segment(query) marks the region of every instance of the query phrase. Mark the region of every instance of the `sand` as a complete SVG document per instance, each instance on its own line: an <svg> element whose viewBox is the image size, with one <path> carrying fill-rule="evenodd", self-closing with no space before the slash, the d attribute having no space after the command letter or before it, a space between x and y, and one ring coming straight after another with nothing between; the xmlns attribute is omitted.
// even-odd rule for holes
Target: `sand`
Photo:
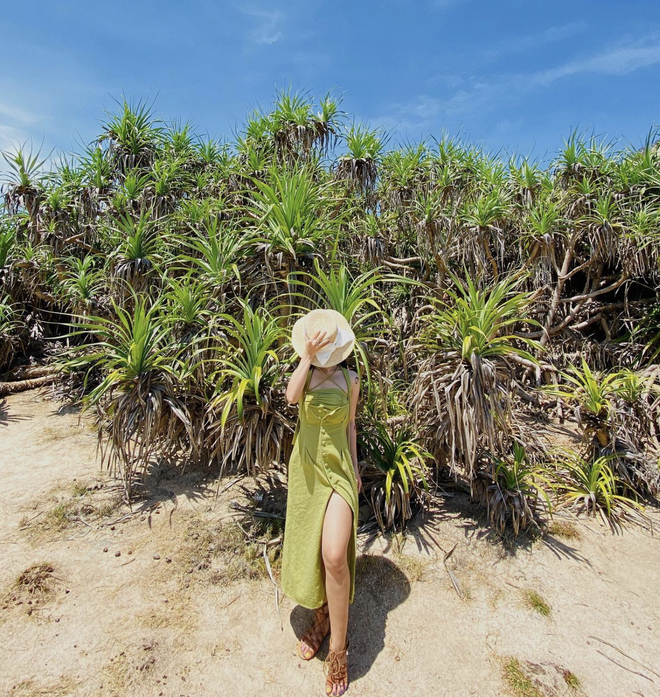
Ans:
<svg viewBox="0 0 660 697"><path fill-rule="evenodd" d="M119 502L118 490L96 456L96 435L89 423L37 391L11 396L0 410L0 694L14 695L156 695L200 697L207 695L323 695L327 638L317 656L308 663L297 658L294 645L313 615L281 595L278 614L273 583L258 567L258 561L245 562L226 534L237 515L230 502L246 503L257 484L228 476L219 483L202 472L181 473L163 464L150 474L150 496L129 509ZM489 531L481 511L462 493L436 498L424 522L417 520L399 550L395 539L361 534L355 604L350 607L349 695L402 695L491 696L514 694L503 667L515 665L536 684L537 695L660 696L660 572L660 536L633 527L616 536L595 520L577 519L560 532L505 544ZM14 584L24 570L46 563L48 590L42 594ZM285 492L276 473L260 482L268 499L281 502ZM228 547L220 557L213 550L219 543ZM540 596L534 608L529 602L530 592ZM544 602L550 610L547 616L538 611ZM656 510L649 516L660 524Z"/></svg>

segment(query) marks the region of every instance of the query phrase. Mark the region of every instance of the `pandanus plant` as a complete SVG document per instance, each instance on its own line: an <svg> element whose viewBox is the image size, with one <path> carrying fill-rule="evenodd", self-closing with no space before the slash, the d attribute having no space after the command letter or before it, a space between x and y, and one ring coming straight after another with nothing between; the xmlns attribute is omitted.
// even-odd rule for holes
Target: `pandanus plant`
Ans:
<svg viewBox="0 0 660 697"><path fill-rule="evenodd" d="M358 189L366 195L372 193L375 187L379 164L384 150L384 139L378 131L373 131L361 125L352 124L344 136L348 153L339 157L335 170L337 178L348 182L350 186Z"/></svg>
<svg viewBox="0 0 660 697"><path fill-rule="evenodd" d="M5 268L9 265L12 251L16 243L16 232L13 226L9 224L7 220L0 220L0 280L3 280Z"/></svg>
<svg viewBox="0 0 660 697"><path fill-rule="evenodd" d="M0 297L0 374L10 365L18 345L18 333L22 323L16 313L16 308L12 305L8 296Z"/></svg>
<svg viewBox="0 0 660 697"><path fill-rule="evenodd" d="M287 452L284 438L291 428L290 420L285 413L285 403L278 385L282 379L277 350L284 332L276 317L263 307L254 310L247 301L239 298L236 303L242 315L222 313L219 318L223 336L218 337L215 357L204 359L210 372L210 380L216 385L207 409L206 443L211 456L220 463L221 471L244 470L253 475L265 469Z"/></svg>
<svg viewBox="0 0 660 697"><path fill-rule="evenodd" d="M391 151L383 156L381 178L382 198L387 200L389 207L404 216L408 206L414 198L416 188L423 185L431 162L426 145L422 143L416 147L409 146L403 151Z"/></svg>
<svg viewBox="0 0 660 697"><path fill-rule="evenodd" d="M581 368L571 364L568 371L562 371L561 374L567 384L563 385L557 384L549 385L545 388L548 393L564 399L571 403L574 407L578 426L583 429L584 436L587 440L594 439L600 447L613 446L615 434L610 424L611 398L614 393L614 384L617 377L615 373L605 374L593 372L583 357Z"/></svg>
<svg viewBox="0 0 660 697"><path fill-rule="evenodd" d="M40 159L41 155L39 151L35 153L25 151L24 147L18 147L14 153L2 152L3 157L10 169L4 176L4 190L5 206L9 214L16 214L23 208L28 214L30 223L28 229L31 241L37 244L40 240L37 222L40 204L44 196L45 175L42 170L46 158Z"/></svg>
<svg viewBox="0 0 660 697"><path fill-rule="evenodd" d="M267 272L272 278L276 272L271 266L276 259L280 267L286 262L286 272L292 270L294 262L312 256L320 251L320 242L332 236L339 224L339 218L330 216L333 198L328 184L318 184L309 169L301 167L296 169L270 169L268 181L253 180L256 190L252 194L253 203L247 208L255 222L254 228L264 240L259 248L263 253Z"/></svg>
<svg viewBox="0 0 660 697"><path fill-rule="evenodd" d="M61 284L62 291L66 300L75 316L84 317L96 311L96 304L101 295L105 285L105 278L102 270L98 268L96 264L97 260L92 255L88 255L83 258L71 257L66 260L66 266Z"/></svg>
<svg viewBox="0 0 660 697"><path fill-rule="evenodd" d="M585 457L590 460L600 457L608 457L618 476L639 493L657 495L660 491L660 474L648 453L659 452L657 421L660 414L660 393L654 373L643 375L628 369L606 372L594 372L583 358L582 367L570 366L570 372L560 373L567 383L546 386L547 392L564 399L573 405L578 425L582 430L586 446Z"/></svg>
<svg viewBox="0 0 660 697"><path fill-rule="evenodd" d="M506 191L495 187L488 193L480 193L472 200L466 201L461 216L467 234L464 249L468 254L461 260L463 264L470 262L472 267L471 271L475 277L487 274L495 281L499 280L500 268L497 257L503 257L503 246L502 223L509 214L510 202Z"/></svg>
<svg viewBox="0 0 660 697"><path fill-rule="evenodd" d="M105 154L114 172L118 174L123 174L136 168L146 169L151 167L157 156L158 151L162 144L164 130L161 121L153 116L152 108L144 102L140 101L133 105L124 99L120 107L120 113L110 116L103 127L103 133L98 139L98 143L106 146Z"/></svg>
<svg viewBox="0 0 660 697"><path fill-rule="evenodd" d="M144 476L153 456L193 458L199 453L199 434L193 432L185 397L179 389L184 368L171 344L171 333L162 315L162 300L150 301L147 297L133 293L133 309L129 312L112 300L113 317L107 318L95 316L78 317L72 336L84 332L95 337L92 343L69 349L60 366L66 371L76 371L86 367L88 376L97 375L97 383L82 399L84 409L95 409L102 461L122 479L126 501L134 494L138 478Z"/></svg>
<svg viewBox="0 0 660 697"><path fill-rule="evenodd" d="M485 450L496 455L502 454L512 431L512 421L517 420L511 399L517 384L514 367L517 362L532 367L538 362L524 346L533 347L536 343L522 334L513 335L513 327L533 323L532 319L525 317L531 294L514 290L521 279L504 279L489 289L481 291L468 274L465 285L453 275L456 290L448 291L447 301L431 298L431 312L423 316L419 339L411 341L411 348L421 351L421 362L410 392L410 402L425 445L439 464L447 464L456 475L460 474L473 482L480 457Z"/></svg>
<svg viewBox="0 0 660 697"><path fill-rule="evenodd" d="M218 214L207 213L198 225L190 224L187 232L174 237L175 241L179 242L181 250L174 262L174 266L184 271L194 272L210 289L213 295L223 303L226 295L231 288L240 293L242 280L240 268L249 257L252 236L241 231L236 225L223 222Z"/></svg>
<svg viewBox="0 0 660 697"><path fill-rule="evenodd" d="M643 371L635 371L627 369L618 370L614 385L614 399L613 419L617 429L618 451L623 450L628 459L633 460L624 470L624 474L628 474L632 483L640 492L654 496L660 495L660 470L654 461L660 457L660 368L652 366Z"/></svg>
<svg viewBox="0 0 660 697"><path fill-rule="evenodd" d="M526 257L525 266L533 268L533 285L537 287L551 284L556 260L556 251L561 244L564 224L559 205L556 201L546 198L539 198L524 217L522 228L519 235L519 241L523 249L521 256Z"/></svg>
<svg viewBox="0 0 660 697"><path fill-rule="evenodd" d="M429 487L427 479L425 461L431 457L416 439L411 428L403 426L389 426L380 419L361 436L369 460L375 469L365 474L364 493L369 496L377 522L383 531L398 528L403 529L413 514L411 503L417 503L423 506L425 502L424 491L428 492Z"/></svg>
<svg viewBox="0 0 660 697"><path fill-rule="evenodd" d="M118 245L114 254L113 271L116 277L128 283L134 290L139 291L146 289L155 266L161 261L162 257L159 252L162 246L162 241L156 222L148 211L142 211L137 219L127 214L119 218L115 224L114 233L117 237Z"/></svg>
<svg viewBox="0 0 660 697"><path fill-rule="evenodd" d="M630 491L611 465L612 457L604 456L586 458L572 451L567 451L564 455L559 457L555 464L557 479L557 489L561 507L568 507L577 512L598 517L614 531L619 531L623 522L629 520L646 526L649 522L643 514L644 506L638 502L634 491Z"/></svg>
<svg viewBox="0 0 660 697"><path fill-rule="evenodd" d="M491 455L491 469L480 472L475 483L478 496L487 507L490 524L501 534L505 533L506 526L510 524L516 536L535 522L539 500L543 501L548 511L553 507L548 493L554 490L554 485L549 471L544 467L531 461L523 444L513 440L512 454L506 454L500 457Z"/></svg>
<svg viewBox="0 0 660 697"><path fill-rule="evenodd" d="M269 125L280 159L287 160L302 158L307 160L315 148L322 154L332 147L338 135L339 123L342 117L338 101L334 100L328 95L321 99L319 113L313 113L313 106L309 99L301 94L293 93L288 89L278 92L273 112L269 116Z"/></svg>

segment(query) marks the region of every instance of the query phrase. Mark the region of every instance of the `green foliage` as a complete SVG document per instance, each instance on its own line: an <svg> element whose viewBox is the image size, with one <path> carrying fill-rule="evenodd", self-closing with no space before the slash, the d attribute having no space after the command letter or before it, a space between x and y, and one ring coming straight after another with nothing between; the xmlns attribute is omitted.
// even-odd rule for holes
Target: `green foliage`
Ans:
<svg viewBox="0 0 660 697"><path fill-rule="evenodd" d="M614 373L611 384L613 394L620 398L628 405L634 405L639 402L645 396L650 394L657 396L660 392L653 375L644 376L630 369L624 368Z"/></svg>
<svg viewBox="0 0 660 697"><path fill-rule="evenodd" d="M285 252L293 258L316 251L318 243L332 232L336 222L327 216L330 203L325 188L314 182L309 172L304 169L289 172L272 169L269 174L269 182L254 181L257 190L251 194L255 202L250 209L259 222L258 230L263 233L270 253Z"/></svg>
<svg viewBox="0 0 660 697"><path fill-rule="evenodd" d="M569 452L555 463L558 468L561 506L570 506L579 513L583 512L588 515L599 516L614 529L618 529L625 520L640 522L644 519L640 514L645 509L636 499L635 493L630 491L625 482L610 466L613 457L602 456L586 460L574 453Z"/></svg>
<svg viewBox="0 0 660 697"><path fill-rule="evenodd" d="M555 487L545 467L530 462L523 444L513 441L513 457L500 457L490 456L492 463L491 472L485 475L491 480L483 495L486 500L491 525L503 535L507 524L511 524L515 535L529 527L534 521L538 498L543 499L549 512L552 507L549 492Z"/></svg>
<svg viewBox="0 0 660 697"><path fill-rule="evenodd" d="M384 481L380 476L364 490L369 489L371 493L371 502L382 530L391 529L398 523L402 528L412 515L410 504L411 496L418 493L421 486L428 491L428 484L425 472L425 460L431 457L415 438L411 429L399 427L391 429L381 422L377 422L364 438L364 443L370 461L384 476Z"/></svg>
<svg viewBox="0 0 660 697"><path fill-rule="evenodd" d="M278 357L274 349L283 333L275 318L262 308L253 310L246 301L238 300L243 311L241 321L230 314L223 313L220 318L226 322L224 329L229 338L222 342L220 366L212 378L216 381L216 393L211 403L211 408L221 408L220 427L223 431L230 412L234 407L239 421L243 419L245 407L245 397L251 398L266 414L268 399L266 391L271 388L277 375ZM225 387L227 379L230 383L229 389Z"/></svg>
<svg viewBox="0 0 660 697"><path fill-rule="evenodd" d="M503 663L502 670L503 678L512 694L516 697L544 697L544 695L535 685L523 670L519 660L514 657L510 657Z"/></svg>
<svg viewBox="0 0 660 697"><path fill-rule="evenodd" d="M4 220L0 226L0 272L9 263L11 252L15 244L16 238L15 229L6 222Z"/></svg>
<svg viewBox="0 0 660 697"><path fill-rule="evenodd" d="M181 367L167 349L169 344L169 333L161 312L162 299L151 302L146 296L133 294L134 306L132 312L112 301L114 318L106 318L97 316L77 317L81 329L74 331L72 336L82 331L92 334L96 341L85 346L73 348L69 359L64 362L64 368L72 369L87 365L101 370L105 375L105 379L86 396L85 403L92 406L108 394L117 390L130 391L134 384L154 373L161 373L174 376Z"/></svg>
<svg viewBox="0 0 660 697"><path fill-rule="evenodd" d="M378 161L383 153L384 145L383 140L378 131L368 129L367 126L352 124L345 134L346 147L348 152L345 157L355 160L367 160Z"/></svg>
<svg viewBox="0 0 660 697"><path fill-rule="evenodd" d="M190 252L179 254L178 259L184 271L189 268L200 274L203 279L211 287L219 291L236 280L240 286L241 277L239 267L239 263L249 255L248 237L237 228L223 223L218 216L209 215L202 223L202 232L198 234L194 227L192 236L180 236L181 245L188 248Z"/></svg>
<svg viewBox="0 0 660 697"><path fill-rule="evenodd" d="M9 166L10 172L4 175L5 180L13 189L18 194L24 194L40 186L43 180L43 175L41 170L47 158L40 159L41 154L39 150L35 153L31 151L27 152L24 147L18 147L14 153L3 151L2 154L3 158Z"/></svg>
<svg viewBox="0 0 660 697"><path fill-rule="evenodd" d="M525 592L525 600L527 605L536 612L545 617L549 617L551 613L551 607L543 597L536 591L531 589Z"/></svg>
<svg viewBox="0 0 660 697"><path fill-rule="evenodd" d="M594 432L588 456L612 455L616 475L645 496L660 492L657 414L660 408L652 365L659 350L657 313L660 246L660 151L654 129L643 147L615 150L612 143L574 131L549 169L524 157L501 158L456 137L390 147L387 132L346 120L338 99L282 89L269 109L252 112L231 142L199 137L188 123L162 121L147 102L120 99L95 142L44 170L47 159L23 146L2 155L7 165L0 222L0 282L3 370L22 359L61 353L62 328L73 325L71 362L57 390L86 395L97 413L100 439L120 468L128 491L131 475L147 468L150 457L195 458L252 473L284 460L291 450L292 415L283 397L290 326L309 307L334 307L352 324L357 340L351 361L361 376L363 407L380 416L410 417L416 428L405 437L433 456L436 473L446 466L474 488L484 484L494 526L522 529L534 511L541 470L510 449L512 441L525 442L532 461L542 449L534 418L549 406L539 386L552 380L554 393L570 402L585 432ZM387 475L378 470L383 486L377 509L387 519L394 505L402 513L407 493L396 466L388 490Z"/></svg>
<svg viewBox="0 0 660 697"><path fill-rule="evenodd" d="M120 105L120 113L111 115L103 126L104 133L98 138L99 144L108 144L107 155L113 166L123 173L130 171L137 167L147 167L151 165L163 138L163 128L159 119L154 118L152 108L142 101L130 104L125 98Z"/></svg>
<svg viewBox="0 0 660 697"><path fill-rule="evenodd" d="M548 386L547 391L577 404L581 410L601 419L607 419L611 406L610 397L614 392L618 374L613 373L606 375L594 374L583 357L581 369L574 365L570 366L570 372L560 373L569 384L565 387L557 384Z"/></svg>
<svg viewBox="0 0 660 697"><path fill-rule="evenodd" d="M67 269L61 284L65 296L78 313L83 312L92 306L93 302L101 293L104 287L104 281L103 272L95 267L96 260L93 256L89 255L83 258L71 257L67 261Z"/></svg>
<svg viewBox="0 0 660 697"><path fill-rule="evenodd" d="M481 291L472 278L466 274L466 288L457 277L452 275L457 291L446 291L453 303L430 298L437 310L427 318L427 326L421 337L423 344L429 348L438 347L453 349L459 353L462 359L469 362L477 355L480 359L517 355L531 361L536 359L527 351L515 345L517 341L531 346L539 347L534 341L521 335L515 336L507 332L513 325L523 323L538 324L533 320L524 316L525 310L530 301L530 293L513 292L519 281L514 278L502 280L489 290Z"/></svg>
<svg viewBox="0 0 660 697"><path fill-rule="evenodd" d="M162 245L162 239L159 235L157 222L152 219L147 212L142 212L137 219L126 213L117 220L114 231L117 236L119 243L115 255L115 272L117 276L129 282L137 291L144 288L147 275L162 259L160 252Z"/></svg>
<svg viewBox="0 0 660 697"><path fill-rule="evenodd" d="M132 312L113 302L113 318L94 316L76 317L78 328L72 335L87 333L94 337L91 343L69 349L60 362L61 369L66 372L87 368L86 381L95 373L103 377L83 397L84 409L95 408L99 425L99 436L103 445L110 445L110 452L103 450L103 459L107 459L111 468L117 467L123 482L125 498L129 501L133 493L136 475L145 472L151 457L157 450L168 456L184 451L190 456L199 450L198 436L194 434L188 407L177 395L177 385L185 369L170 342L170 334L161 314L162 298L152 302L144 296L132 292ZM107 434L108 444L102 437Z"/></svg>

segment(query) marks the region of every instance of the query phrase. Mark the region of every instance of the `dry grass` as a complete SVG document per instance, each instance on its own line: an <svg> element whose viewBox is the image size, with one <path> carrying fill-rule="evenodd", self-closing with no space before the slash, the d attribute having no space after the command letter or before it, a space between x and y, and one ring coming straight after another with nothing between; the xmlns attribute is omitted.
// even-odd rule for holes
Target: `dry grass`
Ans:
<svg viewBox="0 0 660 697"><path fill-rule="evenodd" d="M268 576L263 556L263 545L247 539L239 526L234 522L206 522L203 517L195 516L188 523L182 536L183 541L175 556L179 565L193 580L200 576L200 572L204 573L204 579L214 585L229 585L239 581L255 579ZM273 546L268 547L269 560L274 573L279 567L279 547Z"/></svg>
<svg viewBox="0 0 660 697"><path fill-rule="evenodd" d="M570 690L581 690L581 682L570 670L566 669L562 673L565 682Z"/></svg>
<svg viewBox="0 0 660 697"><path fill-rule="evenodd" d="M12 686L10 690L11 697L67 697L72 694L79 684L69 677L61 677L56 681L46 685L37 683L34 679L30 678L22 681Z"/></svg>
<svg viewBox="0 0 660 697"><path fill-rule="evenodd" d="M100 693L109 697L123 697L129 694L142 694L140 687L153 674L157 660L154 654L159 642L151 641L143 643L140 647L131 647L118 653L111 657L102 670L103 676L103 683Z"/></svg>
<svg viewBox="0 0 660 697"><path fill-rule="evenodd" d="M60 581L54 574L55 568L51 562L39 562L28 567L24 570L18 576L2 594L0 602L0 606L3 610L13 606L22 609L27 615L31 615L40 610L42 606L54 593ZM3 620L8 619L4 615Z"/></svg>
<svg viewBox="0 0 660 697"><path fill-rule="evenodd" d="M183 589L177 589L176 593L169 593L166 601L162 600L147 610L136 614L136 621L143 627L147 629L175 629L191 635L197 627L196 606L189 597L185 597Z"/></svg>
<svg viewBox="0 0 660 697"><path fill-rule="evenodd" d="M73 427L69 427L68 429L64 429L59 425L54 427L50 426L44 427L40 433L40 438L43 443L55 442L68 439L80 429Z"/></svg>
<svg viewBox="0 0 660 697"><path fill-rule="evenodd" d="M120 495L116 489L105 488L103 483L95 483L75 480L65 487L57 486L48 494L39 498L33 505L32 510L38 510L38 513L24 516L19 523L19 528L33 545L41 544L48 539L52 539L68 529L89 524L97 524L117 513L123 504Z"/></svg>
<svg viewBox="0 0 660 697"><path fill-rule="evenodd" d="M17 590L34 597L39 596L43 597L49 594L53 591L53 576L54 568L52 564L46 562L42 562L31 566L22 572L16 580L14 585Z"/></svg>
<svg viewBox="0 0 660 697"><path fill-rule="evenodd" d="M393 561L406 576L411 583L414 583L422 580L429 563L425 561L418 556L409 555L398 552L393 555Z"/></svg>
<svg viewBox="0 0 660 697"><path fill-rule="evenodd" d="M547 532L552 535L566 539L579 540L581 536L580 532L574 524L566 521L554 520L548 527Z"/></svg>
<svg viewBox="0 0 660 697"><path fill-rule="evenodd" d="M509 657L503 661L502 672L502 676L511 694L515 697L546 697L545 693L539 690L528 676L524 672L520 663L515 657Z"/></svg>
<svg viewBox="0 0 660 697"><path fill-rule="evenodd" d="M547 602L537 591L532 589L525 591L524 595L525 599L525 605L545 617L549 617L551 613L550 605Z"/></svg>

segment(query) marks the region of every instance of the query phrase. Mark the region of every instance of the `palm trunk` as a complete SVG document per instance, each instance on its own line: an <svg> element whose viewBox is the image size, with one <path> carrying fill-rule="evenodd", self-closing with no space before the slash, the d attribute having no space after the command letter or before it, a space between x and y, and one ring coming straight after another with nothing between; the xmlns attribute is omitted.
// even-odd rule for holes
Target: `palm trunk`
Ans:
<svg viewBox="0 0 660 697"><path fill-rule="evenodd" d="M36 378L16 381L12 382L0 382L0 396L3 396L25 391L51 383L55 380L57 375L53 372L51 374Z"/></svg>

